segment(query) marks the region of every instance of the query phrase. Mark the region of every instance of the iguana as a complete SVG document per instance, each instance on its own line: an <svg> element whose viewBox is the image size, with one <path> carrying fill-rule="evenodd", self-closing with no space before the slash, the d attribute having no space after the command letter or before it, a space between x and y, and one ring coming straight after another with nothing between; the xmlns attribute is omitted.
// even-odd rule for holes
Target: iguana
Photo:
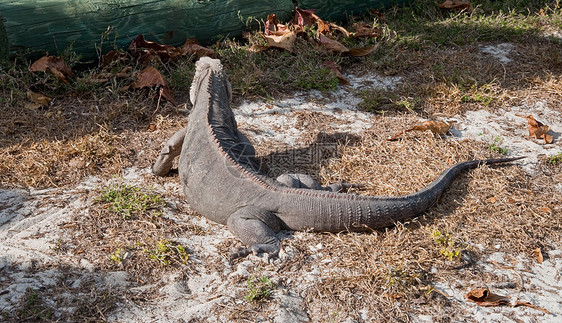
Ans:
<svg viewBox="0 0 562 323"><path fill-rule="evenodd" d="M249 140L239 130L230 106L231 86L219 60L203 57L196 64L196 71L190 91L191 108L187 127L180 130L170 138L161 151L152 169L154 174L163 176L170 172L174 158L179 155L178 171L185 196L194 210L211 220L227 226L249 248L243 248L232 255L231 260L252 253L267 253L269 257L276 256L280 250L280 243L275 233L282 229L319 231L323 232L358 231L389 226L401 220L419 215L435 202L458 173L485 163L490 164L510 162L523 157L466 161L456 164L445 171L427 187L409 195L397 197L376 197L339 193L340 188L345 187L347 183L338 183L323 188L309 176L296 174L281 176L275 180L268 177L260 169L254 157L255 151Z"/></svg>

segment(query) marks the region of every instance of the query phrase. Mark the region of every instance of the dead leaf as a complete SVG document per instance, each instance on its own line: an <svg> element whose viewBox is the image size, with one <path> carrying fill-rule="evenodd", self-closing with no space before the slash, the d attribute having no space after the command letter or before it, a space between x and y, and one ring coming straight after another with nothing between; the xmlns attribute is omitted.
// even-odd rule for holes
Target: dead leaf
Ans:
<svg viewBox="0 0 562 323"><path fill-rule="evenodd" d="M156 124L152 123L149 124L149 128L148 130L149 132L153 132L157 130L157 128Z"/></svg>
<svg viewBox="0 0 562 323"><path fill-rule="evenodd" d="M212 57L214 57L215 52L211 49L201 46L196 39L187 39L184 43L180 48L181 53L184 54L194 54L199 57L207 56Z"/></svg>
<svg viewBox="0 0 562 323"><path fill-rule="evenodd" d="M132 84L132 88L159 87L160 87L160 95L161 95L173 104L177 105L168 87L168 83L167 82L158 70L153 67L147 67L137 75L137 80Z"/></svg>
<svg viewBox="0 0 562 323"><path fill-rule="evenodd" d="M292 31L281 35L270 35L268 36L264 35L263 37L267 40L268 44L266 47L272 47L277 48L284 49L291 52L293 51L293 45L296 39L296 33Z"/></svg>
<svg viewBox="0 0 562 323"><path fill-rule="evenodd" d="M483 289L474 289L467 293L465 296L468 300L476 303L481 306L496 306L509 305L509 298L505 296L498 295L491 292L485 288Z"/></svg>
<svg viewBox="0 0 562 323"><path fill-rule="evenodd" d="M553 139L552 135L548 133L550 131L550 127L538 121L531 115L525 116L517 114L515 115L526 118L528 122L527 128L529 132L529 138L542 139L548 144L552 143Z"/></svg>
<svg viewBox="0 0 562 323"><path fill-rule="evenodd" d="M297 7L295 9L295 15L292 23L295 25L302 27L314 25L318 20L322 20L315 14L314 15L314 10L311 10L301 9Z"/></svg>
<svg viewBox="0 0 562 323"><path fill-rule="evenodd" d="M340 67L333 61L324 61L322 65L330 70L338 79L341 84L349 85L351 83L341 74L340 69Z"/></svg>
<svg viewBox="0 0 562 323"><path fill-rule="evenodd" d="M292 23L300 30L304 29L304 27L308 27L316 25L318 35L323 34L328 34L332 30L337 30L343 33L345 37L349 37L350 33L344 28L336 24L324 21L318 15L314 14L314 10L309 10L301 9L297 7L295 10L295 16Z"/></svg>
<svg viewBox="0 0 562 323"><path fill-rule="evenodd" d="M473 7L470 3L469 1L457 0L448 0L438 5L439 8L446 9L453 9L461 11L466 10L467 12L471 12L473 11Z"/></svg>
<svg viewBox="0 0 562 323"><path fill-rule="evenodd" d="M543 263L544 259L540 248L537 248L534 250L537 261L541 264Z"/></svg>
<svg viewBox="0 0 562 323"><path fill-rule="evenodd" d="M512 306L515 307L524 306L536 309L541 311L547 314L549 314L551 313L547 310L543 308L530 303L531 302L521 301L516 301L514 305Z"/></svg>
<svg viewBox="0 0 562 323"><path fill-rule="evenodd" d="M363 22L358 23L354 24L355 32L353 35L354 38L371 37L377 37L382 35L382 29L378 27L375 27L371 24Z"/></svg>
<svg viewBox="0 0 562 323"><path fill-rule="evenodd" d="M152 67L147 67L141 71L137 76L137 80L133 84L133 88L140 88L158 86L168 86L166 81L159 71Z"/></svg>
<svg viewBox="0 0 562 323"><path fill-rule="evenodd" d="M428 120L417 124L410 128L402 131L391 137L386 139L390 141L396 140L406 132L415 131L425 131L429 130L435 134L445 134L449 131L452 126L452 124L441 121Z"/></svg>
<svg viewBox="0 0 562 323"><path fill-rule="evenodd" d="M158 44L158 43L145 40L144 36L140 33L130 44L127 50L134 58L142 64L148 64L157 57L164 62L167 62L176 57L183 55L182 51L174 46Z"/></svg>
<svg viewBox="0 0 562 323"><path fill-rule="evenodd" d="M267 20L265 26L264 34L267 36L272 35L278 35L278 36L282 35L291 31L289 27L286 25L279 23L275 14L272 14L268 15Z"/></svg>
<svg viewBox="0 0 562 323"><path fill-rule="evenodd" d="M380 43L377 44L368 46L360 48L353 48L348 51L348 54L351 56L358 57L370 55L372 53L379 47Z"/></svg>
<svg viewBox="0 0 562 323"><path fill-rule="evenodd" d="M103 55L100 62L102 67L108 66L113 63L116 62L120 61L124 61L127 59L126 54L125 52L121 51L112 50L107 53L107 54Z"/></svg>
<svg viewBox="0 0 562 323"><path fill-rule="evenodd" d="M51 56L44 56L36 61L31 65L29 70L32 72L49 72L55 76L58 80L62 82L67 83L67 77L72 77L73 74L71 68L65 63L63 58L59 57Z"/></svg>
<svg viewBox="0 0 562 323"><path fill-rule="evenodd" d="M31 102L40 106L48 106L50 102L52 99L40 93L34 92L28 89L27 93L27 97Z"/></svg>
<svg viewBox="0 0 562 323"><path fill-rule="evenodd" d="M487 201L491 204L495 204L497 201L497 199L493 196L487 199Z"/></svg>
<svg viewBox="0 0 562 323"><path fill-rule="evenodd" d="M322 34L319 34L319 40L323 47L328 50L341 53L345 53L349 52L349 49L339 42L335 40L333 40Z"/></svg>
<svg viewBox="0 0 562 323"><path fill-rule="evenodd" d="M552 209L546 206L545 207L541 207L540 210L542 212L547 213L551 213L552 211Z"/></svg>

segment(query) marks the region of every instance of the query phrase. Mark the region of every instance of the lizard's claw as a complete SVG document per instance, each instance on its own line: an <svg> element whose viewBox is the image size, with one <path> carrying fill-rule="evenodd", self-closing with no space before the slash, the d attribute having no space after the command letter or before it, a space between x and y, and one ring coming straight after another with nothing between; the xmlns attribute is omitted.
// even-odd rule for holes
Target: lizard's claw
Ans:
<svg viewBox="0 0 562 323"><path fill-rule="evenodd" d="M269 263L273 259L278 257L281 248L279 242L274 244L256 244L251 246L247 248L241 248L237 251L231 254L229 261L231 265L234 259L246 257L250 254L258 255L261 253L267 253L268 256L267 259Z"/></svg>

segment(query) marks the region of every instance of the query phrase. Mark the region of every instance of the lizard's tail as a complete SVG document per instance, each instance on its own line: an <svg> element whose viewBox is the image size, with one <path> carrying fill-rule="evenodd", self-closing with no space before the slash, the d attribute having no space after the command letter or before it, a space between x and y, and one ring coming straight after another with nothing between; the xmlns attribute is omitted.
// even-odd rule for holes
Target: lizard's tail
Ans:
<svg viewBox="0 0 562 323"><path fill-rule="evenodd" d="M394 220L399 220L419 214L423 212L438 200L441 195L453 180L460 172L475 168L481 165L486 164L490 165L495 164L499 164L511 162L525 158L525 156L515 157L467 161L456 164L446 170L436 179L425 188L417 192L396 199L395 202L402 203L403 211L399 219L394 218Z"/></svg>

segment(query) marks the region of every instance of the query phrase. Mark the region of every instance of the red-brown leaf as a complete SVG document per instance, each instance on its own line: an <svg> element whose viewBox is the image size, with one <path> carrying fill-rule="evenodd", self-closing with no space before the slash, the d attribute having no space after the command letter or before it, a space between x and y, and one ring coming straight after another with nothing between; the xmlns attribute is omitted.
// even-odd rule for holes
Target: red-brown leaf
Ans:
<svg viewBox="0 0 562 323"><path fill-rule="evenodd" d="M542 139L548 144L553 142L553 136L549 133L550 127L538 121L531 115L526 116L515 114L519 116L524 117L528 120L527 130L528 129L530 138Z"/></svg>
<svg viewBox="0 0 562 323"><path fill-rule="evenodd" d="M152 67L147 67L137 75L137 80L133 84L133 88L140 88L158 86L162 86L166 87L168 85L166 81L159 71Z"/></svg>
<svg viewBox="0 0 562 323"><path fill-rule="evenodd" d="M379 47L380 43L377 43L377 44L359 48L355 48L349 49L348 54L355 57L367 56L371 54Z"/></svg>
<svg viewBox="0 0 562 323"><path fill-rule="evenodd" d="M541 264L543 263L544 259L544 257L543 256L540 248L537 248L534 250L537 261Z"/></svg>
<svg viewBox="0 0 562 323"><path fill-rule="evenodd" d="M56 78L63 82L67 83L66 77L72 77L73 74L71 68L65 63L63 58L59 57L51 56L44 56L33 63L30 67L30 71L35 72L41 71L42 72L49 72L53 74Z"/></svg>
<svg viewBox="0 0 562 323"><path fill-rule="evenodd" d="M130 44L128 48L129 53L136 59L143 64L147 64L151 62L155 57L159 57L164 63L183 54L182 53L181 50L173 46L169 45L165 45L159 44L155 42L147 41L142 34L139 34Z"/></svg>
<svg viewBox="0 0 562 323"><path fill-rule="evenodd" d="M483 289L475 289L466 294L466 298L470 301L474 302L481 306L494 306L509 305L509 298L505 296L498 295L491 292L485 288Z"/></svg>
<svg viewBox="0 0 562 323"><path fill-rule="evenodd" d="M326 49L332 51L341 53L345 53L349 52L349 49L339 42L335 40L333 40L322 34L319 34L319 39L322 46Z"/></svg>
<svg viewBox="0 0 562 323"><path fill-rule="evenodd" d="M421 123L416 124L410 128L409 128L398 133L391 137L386 139L390 141L396 140L406 132L417 131L426 131L428 130L435 134L445 134L449 131L452 126L452 124L441 121L428 120Z"/></svg>
<svg viewBox="0 0 562 323"><path fill-rule="evenodd" d="M207 56L212 57L214 57L215 52L211 49L201 46L196 39L187 39L184 43L180 48L180 52L183 54L189 53L190 54L194 54L199 57Z"/></svg>
<svg viewBox="0 0 562 323"><path fill-rule="evenodd" d="M355 38L370 37L377 37L382 35L382 29L378 27L375 27L371 24L366 23L362 22L363 23L356 23L355 26L355 33L353 33L353 37Z"/></svg>
<svg viewBox="0 0 562 323"><path fill-rule="evenodd" d="M276 35L262 36L267 40L268 44L267 47L273 47L287 50L292 52L293 50L293 45L296 39L296 33L292 31L281 35Z"/></svg>
<svg viewBox="0 0 562 323"><path fill-rule="evenodd" d="M324 61L322 65L330 70L338 79L341 84L349 85L350 84L348 80L342 75L340 71L340 67L333 61Z"/></svg>
<svg viewBox="0 0 562 323"><path fill-rule="evenodd" d="M471 5L469 1L455 0L447 0L437 6L439 6L439 8L448 9L453 9L461 11L464 10L470 12L473 10L473 6Z"/></svg>

